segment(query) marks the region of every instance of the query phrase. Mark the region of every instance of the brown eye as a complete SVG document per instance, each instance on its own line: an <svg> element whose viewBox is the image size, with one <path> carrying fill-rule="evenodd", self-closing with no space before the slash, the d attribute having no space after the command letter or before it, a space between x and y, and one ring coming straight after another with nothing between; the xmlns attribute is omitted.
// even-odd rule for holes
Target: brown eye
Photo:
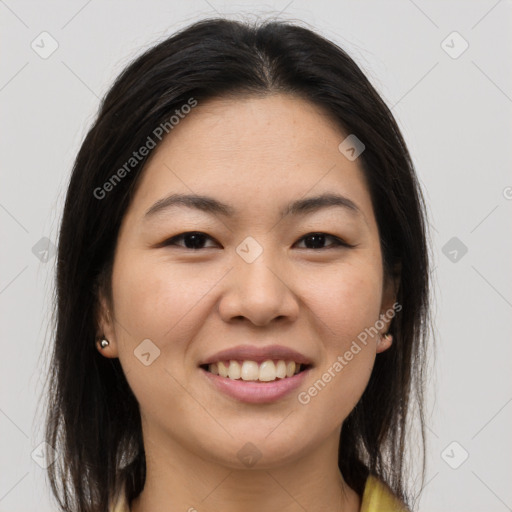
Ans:
<svg viewBox="0 0 512 512"><path fill-rule="evenodd" d="M163 245L168 246L173 245L182 247L186 249L195 250L199 250L205 248L204 245L207 240L214 240L209 236L204 233L200 232L187 232L175 236L166 241Z"/></svg>
<svg viewBox="0 0 512 512"><path fill-rule="evenodd" d="M342 246L345 247L353 247L335 236L324 233L311 233L306 235L300 239L299 243L303 241L306 245L305 249L328 249ZM329 241L334 242L326 246L325 245L326 241Z"/></svg>

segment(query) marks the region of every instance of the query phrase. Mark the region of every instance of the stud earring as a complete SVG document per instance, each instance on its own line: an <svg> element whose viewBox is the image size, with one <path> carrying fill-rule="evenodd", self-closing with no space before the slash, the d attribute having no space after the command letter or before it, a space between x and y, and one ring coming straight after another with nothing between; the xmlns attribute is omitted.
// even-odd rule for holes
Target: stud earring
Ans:
<svg viewBox="0 0 512 512"><path fill-rule="evenodd" d="M393 335L389 333L386 333L382 335L381 338L382 341L391 342L393 338Z"/></svg>
<svg viewBox="0 0 512 512"><path fill-rule="evenodd" d="M103 349L107 347L108 345L109 347L109 341L106 339L102 339L100 343L101 348Z"/></svg>

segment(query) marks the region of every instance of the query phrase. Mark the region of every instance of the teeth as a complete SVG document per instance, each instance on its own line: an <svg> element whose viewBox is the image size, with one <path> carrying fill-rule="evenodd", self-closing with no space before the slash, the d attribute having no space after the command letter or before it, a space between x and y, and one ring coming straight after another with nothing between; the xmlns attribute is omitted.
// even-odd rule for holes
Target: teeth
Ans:
<svg viewBox="0 0 512 512"><path fill-rule="evenodd" d="M228 367L225 366L224 362L220 361L218 364L218 372L220 376L224 377L228 377Z"/></svg>
<svg viewBox="0 0 512 512"><path fill-rule="evenodd" d="M241 376L241 369L240 364L236 361L230 361L230 363L228 369L228 377L231 379L239 379Z"/></svg>
<svg viewBox="0 0 512 512"><path fill-rule="evenodd" d="M301 371L301 365L291 361L277 360L279 361L267 360L259 364L249 360L241 362L234 360L227 362L220 361L217 363L212 363L208 365L208 369L211 373L235 380L254 381L269 382L293 376Z"/></svg>
<svg viewBox="0 0 512 512"><path fill-rule="evenodd" d="M276 366L276 376L279 378L285 378L286 376L286 362L282 360L279 360Z"/></svg>
<svg viewBox="0 0 512 512"><path fill-rule="evenodd" d="M259 380L266 382L275 380L277 376L276 371L276 366L272 360L268 360L263 362L260 366L259 371Z"/></svg>
<svg viewBox="0 0 512 512"><path fill-rule="evenodd" d="M258 380L259 375L259 371L258 364L253 361L244 361L241 367L241 379L247 381L251 381Z"/></svg>

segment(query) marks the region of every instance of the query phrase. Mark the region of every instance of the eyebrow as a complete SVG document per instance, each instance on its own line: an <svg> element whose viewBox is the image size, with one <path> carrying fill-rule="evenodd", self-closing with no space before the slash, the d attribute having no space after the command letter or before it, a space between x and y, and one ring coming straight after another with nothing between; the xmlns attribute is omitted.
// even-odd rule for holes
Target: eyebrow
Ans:
<svg viewBox="0 0 512 512"><path fill-rule="evenodd" d="M216 199L208 196L193 194L172 194L157 201L148 209L144 215L144 221L152 218L168 209L178 206L196 209L211 214L228 218L236 215L236 209L231 206ZM341 207L354 214L362 214L361 210L351 199L338 194L326 193L317 196L300 199L290 203L283 208L280 212L280 219L290 215L303 215L317 211L321 209L332 207Z"/></svg>

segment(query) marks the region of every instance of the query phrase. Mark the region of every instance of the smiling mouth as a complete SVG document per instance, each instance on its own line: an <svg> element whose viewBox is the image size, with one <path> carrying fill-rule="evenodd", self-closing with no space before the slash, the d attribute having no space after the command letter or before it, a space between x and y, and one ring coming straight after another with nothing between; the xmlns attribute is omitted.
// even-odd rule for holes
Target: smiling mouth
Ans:
<svg viewBox="0 0 512 512"><path fill-rule="evenodd" d="M199 366L204 370L215 375L233 380L260 382L272 382L289 378L311 367L310 365L296 363L295 361L275 360L266 360L260 363L250 360L238 361L233 359L228 361L221 361L214 363L206 364Z"/></svg>

